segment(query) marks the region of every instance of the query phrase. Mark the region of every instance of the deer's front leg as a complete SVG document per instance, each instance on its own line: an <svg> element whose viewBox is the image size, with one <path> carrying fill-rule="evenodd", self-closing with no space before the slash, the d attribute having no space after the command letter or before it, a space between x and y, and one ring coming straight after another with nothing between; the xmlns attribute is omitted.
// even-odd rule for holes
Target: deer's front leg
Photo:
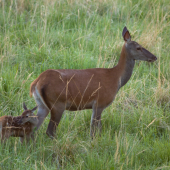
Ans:
<svg viewBox="0 0 170 170"><path fill-rule="evenodd" d="M30 142L31 134L27 135L26 136L26 143L28 144Z"/></svg>
<svg viewBox="0 0 170 170"><path fill-rule="evenodd" d="M91 118L91 125L90 134L92 138L94 137L96 132L96 128L98 127L99 131L100 134L101 132L101 125L102 127L101 122L101 116L103 109L104 108L101 108L93 107L93 112Z"/></svg>

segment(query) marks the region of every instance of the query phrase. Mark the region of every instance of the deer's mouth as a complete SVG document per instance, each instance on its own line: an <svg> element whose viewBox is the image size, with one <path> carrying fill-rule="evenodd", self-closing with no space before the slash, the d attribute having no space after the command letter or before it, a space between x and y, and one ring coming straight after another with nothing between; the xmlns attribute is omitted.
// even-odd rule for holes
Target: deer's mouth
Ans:
<svg viewBox="0 0 170 170"><path fill-rule="evenodd" d="M157 60L157 57L155 57L151 59L148 59L148 62L153 62Z"/></svg>
<svg viewBox="0 0 170 170"><path fill-rule="evenodd" d="M148 60L148 62L154 62L156 60L150 60L152 59Z"/></svg>

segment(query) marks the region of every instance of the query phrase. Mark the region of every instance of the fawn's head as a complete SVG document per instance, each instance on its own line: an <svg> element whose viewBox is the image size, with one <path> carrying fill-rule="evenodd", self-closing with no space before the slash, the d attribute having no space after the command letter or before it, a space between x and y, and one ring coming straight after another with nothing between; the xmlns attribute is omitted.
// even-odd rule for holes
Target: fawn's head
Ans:
<svg viewBox="0 0 170 170"><path fill-rule="evenodd" d="M33 110L28 110L24 102L23 104L24 112L22 113L21 118L19 121L20 124L23 124L27 122L31 121L31 119L35 119L36 117L34 114L34 112L37 108L37 106L32 109Z"/></svg>
<svg viewBox="0 0 170 170"><path fill-rule="evenodd" d="M134 41L131 41L131 36L129 32L125 26L122 33L122 37L123 36L125 43L125 47L126 51L130 57L131 58L134 60L141 60L145 61L152 62L157 60L157 57L141 46L141 45Z"/></svg>

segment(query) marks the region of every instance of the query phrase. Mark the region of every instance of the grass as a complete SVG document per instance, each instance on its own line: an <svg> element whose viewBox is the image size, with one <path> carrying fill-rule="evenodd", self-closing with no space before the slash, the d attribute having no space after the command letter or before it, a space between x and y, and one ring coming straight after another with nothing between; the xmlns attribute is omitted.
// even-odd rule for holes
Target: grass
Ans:
<svg viewBox="0 0 170 170"><path fill-rule="evenodd" d="M18 138L10 138L5 145L0 145L0 169L89 169L104 170L102 169L114 170L118 169L127 170L159 169L163 170L170 169L170 144L169 140L170 134L170 62L169 55L170 41L169 37L170 33L170 6L168 0L142 0L144 1L131 0L114 1L108 0L103 1L61 0L57 1L51 0L9 0L7 1L0 1L0 109L0 115L20 115L22 112L22 103L25 102L32 109L35 105L34 99L29 97L29 87L32 81L42 72L48 69L80 69L100 67L109 68L117 64L123 42L121 34L124 26L126 25L132 35L132 39L138 42L158 57L158 61L153 63L141 62L136 62L133 74L129 82L119 91L115 100L112 105L107 108L102 115L102 123L103 127L101 136L97 135L92 141L90 137L90 124L91 110L80 111L76 112L65 112L57 130L57 137L54 141L47 137L45 133L49 120L48 116L44 123L36 135L36 143L30 142L30 146L25 144L21 145Z"/></svg>

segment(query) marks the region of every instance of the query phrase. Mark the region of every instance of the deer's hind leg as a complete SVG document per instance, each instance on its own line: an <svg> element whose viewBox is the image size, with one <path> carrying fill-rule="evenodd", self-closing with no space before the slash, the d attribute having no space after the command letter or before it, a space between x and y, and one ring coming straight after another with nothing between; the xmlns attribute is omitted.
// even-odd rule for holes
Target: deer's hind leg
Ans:
<svg viewBox="0 0 170 170"><path fill-rule="evenodd" d="M7 128L8 129L3 130L5 129L2 130L1 135L1 143L3 144L8 140L11 135L11 131Z"/></svg>
<svg viewBox="0 0 170 170"><path fill-rule="evenodd" d="M61 104L58 104L54 106L51 110L51 116L49 124L47 129L46 134L51 137L54 137L56 132L56 129L61 119L63 113L65 109L65 105Z"/></svg>
<svg viewBox="0 0 170 170"><path fill-rule="evenodd" d="M3 134L1 136L1 144L4 144L9 137L10 136L7 136Z"/></svg>
<svg viewBox="0 0 170 170"><path fill-rule="evenodd" d="M38 105L38 110L37 114L38 122L36 126L36 130L38 130L44 121L44 120L48 114L49 112L49 110L45 107L42 105Z"/></svg>
<svg viewBox="0 0 170 170"><path fill-rule="evenodd" d="M47 115L48 115L49 111L48 107L47 107L43 101L43 100L38 91L39 90L35 90L35 92L33 94L35 100L38 106L37 116L38 120L38 122L36 126L36 130L38 130L42 124Z"/></svg>

